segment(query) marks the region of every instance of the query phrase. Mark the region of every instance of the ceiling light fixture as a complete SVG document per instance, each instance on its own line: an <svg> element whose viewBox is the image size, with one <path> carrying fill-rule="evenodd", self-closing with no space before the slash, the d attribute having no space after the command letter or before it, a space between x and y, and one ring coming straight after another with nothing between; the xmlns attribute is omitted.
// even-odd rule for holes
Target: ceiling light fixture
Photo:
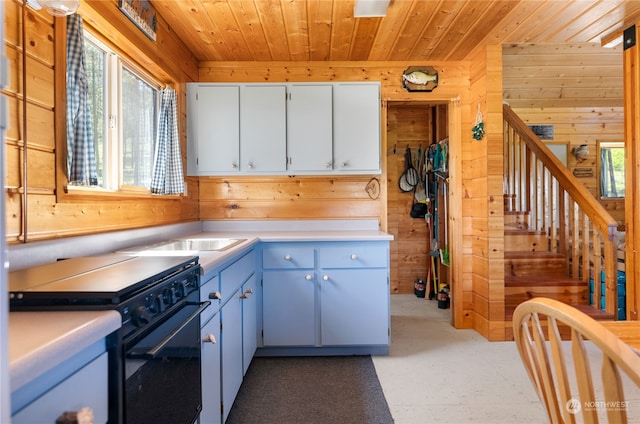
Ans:
<svg viewBox="0 0 640 424"><path fill-rule="evenodd" d="M386 16L386 12L390 2L390 0L356 0L354 8L354 17L357 18L378 17L382 17Z"/></svg>
<svg viewBox="0 0 640 424"><path fill-rule="evenodd" d="M79 0L27 0L27 4L34 10L39 10L43 8L51 15L57 17L61 17L73 14L77 11L80 5Z"/></svg>

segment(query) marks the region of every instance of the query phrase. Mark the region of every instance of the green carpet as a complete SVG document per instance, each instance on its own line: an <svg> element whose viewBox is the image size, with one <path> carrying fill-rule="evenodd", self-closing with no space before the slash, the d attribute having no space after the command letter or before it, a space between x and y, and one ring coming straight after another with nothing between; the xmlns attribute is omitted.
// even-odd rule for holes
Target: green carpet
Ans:
<svg viewBox="0 0 640 424"><path fill-rule="evenodd" d="M332 356L328 357L255 357L251 363L237 397L230 411L226 424L389 424L394 422L390 412L370 356Z"/></svg>

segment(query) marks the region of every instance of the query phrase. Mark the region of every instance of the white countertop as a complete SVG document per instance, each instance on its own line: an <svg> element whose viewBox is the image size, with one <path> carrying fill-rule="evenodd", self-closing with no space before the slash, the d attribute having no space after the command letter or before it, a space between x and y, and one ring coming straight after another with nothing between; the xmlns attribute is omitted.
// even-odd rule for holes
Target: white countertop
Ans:
<svg viewBox="0 0 640 424"><path fill-rule="evenodd" d="M9 317L9 362L11 391L16 390L31 381L120 328L121 324L121 315L115 311L76 311L74 312L10 312Z"/></svg>
<svg viewBox="0 0 640 424"><path fill-rule="evenodd" d="M120 313L113 311L71 312L13 312L9 314L9 360L11 389L15 390L66 360L119 328L121 324ZM260 242L274 242L375 241L392 240L393 236L377 229L377 222L344 220L331 222L313 221L289 221L208 222L203 224L202 232L176 237L168 236L173 239L188 238L225 238L246 239L243 243L223 251L202 251L197 253L204 271L212 270L226 260ZM165 252L166 255L184 255L188 253L172 252ZM131 256L133 253L122 253Z"/></svg>
<svg viewBox="0 0 640 424"><path fill-rule="evenodd" d="M176 251L164 250L144 251L145 246L134 247L122 250L128 255L178 256L186 256L195 255L199 256L199 262L205 273L215 268L230 257L260 242L314 242L335 241L339 242L360 241L389 241L393 239L393 235L377 230L362 229L350 230L310 230L304 231L300 230L244 231L238 231L233 230L206 231L175 238L175 239L216 238L245 239L245 241L226 250L220 251L202 251L198 252L188 251Z"/></svg>

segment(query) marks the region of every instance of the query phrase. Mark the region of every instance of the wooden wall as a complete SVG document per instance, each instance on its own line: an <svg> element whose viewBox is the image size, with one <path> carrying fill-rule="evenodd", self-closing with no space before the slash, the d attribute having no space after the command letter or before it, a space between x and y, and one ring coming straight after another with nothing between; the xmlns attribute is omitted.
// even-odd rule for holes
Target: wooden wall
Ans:
<svg viewBox="0 0 640 424"><path fill-rule="evenodd" d="M587 159L578 161L570 152L567 165L595 197L599 198L597 171L597 141L624 141L623 120L624 116L623 59L621 47L605 48L594 45L530 45L504 46L503 66L504 96L514 111L528 124L546 124L554 126L554 137L552 143L560 142L567 143L569 151L585 143L590 151ZM600 200L620 224L624 224L624 200Z"/></svg>
<svg viewBox="0 0 640 424"><path fill-rule="evenodd" d="M431 140L431 125L425 106L439 104L446 108L454 98L459 105L467 102L468 84L468 64L464 62L429 63L439 71L440 85L431 93L409 93L401 87L401 72L416 63L386 62L307 62L301 63L205 62L200 64L200 82L264 82L380 81L382 88L382 140L383 174L379 176L382 194L379 199L370 199L363 189L371 176L337 176L329 178L307 177L288 177L268 178L250 177L238 178L200 177L200 219L282 219L371 218L380 220L381 228L394 236L391 246L391 289L393 293L413 293L413 283L416 278L426 278L428 255L426 225L409 217L410 195L398 195L397 190L398 168L404 164L402 155L407 143L417 146L420 140ZM440 122L441 132L447 133L446 122ZM392 149L395 143L399 152L394 155Z"/></svg>
<svg viewBox="0 0 640 424"><path fill-rule="evenodd" d="M72 194L65 192L65 155L64 79L65 19L52 17L45 12L26 9L26 43L22 42L22 3L16 0L6 0L2 5L5 9L5 44L9 65L10 82L3 93L7 96L9 107L9 127L5 138L7 180L5 186L6 210L6 234L9 243L189 221L198 219L198 185L195 179L187 180L189 197L177 196L163 198L143 194L123 196L116 194L106 195ZM185 153L185 82L197 79L197 63L160 17L156 43L151 42L117 9L117 0L89 2L83 2L79 11L87 28L94 27L123 55L178 91L180 106L180 133ZM23 78L23 46L26 45L26 78ZM23 182L23 159L26 155L26 188ZM26 96L27 112L23 117L23 102ZM23 203L23 195L27 192L26 213ZM26 118L26 133L22 122ZM23 155L24 144L28 147Z"/></svg>
<svg viewBox="0 0 640 424"><path fill-rule="evenodd" d="M486 132L485 137L479 141L471 139L468 149L463 149L463 170L464 198L463 203L465 258L470 264L464 264L463 293L459 295L464 303L465 318L473 323L473 328L490 340L504 340L504 233L503 200L502 95L502 46L488 46L477 50L471 60L471 109L469 113L475 117L479 109L482 114Z"/></svg>
<svg viewBox="0 0 640 424"><path fill-rule="evenodd" d="M624 104L625 108L624 129L626 154L625 166L628 171L626 175L627 195L627 201L625 207L625 213L627 232L625 257L626 261L625 267L627 286L627 320L640 320L640 247L640 204L638 200L640 196L640 170L638 166L640 161L640 47L637 43L633 46L628 48L624 52L624 85L626 94ZM636 40L640 40L640 33L636 24L632 30Z"/></svg>

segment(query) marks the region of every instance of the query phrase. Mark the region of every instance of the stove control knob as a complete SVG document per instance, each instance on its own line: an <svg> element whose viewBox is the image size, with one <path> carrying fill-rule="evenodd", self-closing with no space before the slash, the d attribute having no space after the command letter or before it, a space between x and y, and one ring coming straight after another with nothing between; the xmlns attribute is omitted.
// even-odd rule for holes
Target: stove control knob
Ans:
<svg viewBox="0 0 640 424"><path fill-rule="evenodd" d="M138 327L140 327L149 323L149 315L146 307L141 305L136 308L133 313L132 318L134 324Z"/></svg>
<svg viewBox="0 0 640 424"><path fill-rule="evenodd" d="M179 299L185 296L185 288L183 284L179 282L174 284L173 288L176 300L177 299Z"/></svg>
<svg viewBox="0 0 640 424"><path fill-rule="evenodd" d="M164 295L160 294L154 297L153 297L149 305L149 310L152 314L156 314L162 312L163 310L163 296Z"/></svg>
<svg viewBox="0 0 640 424"><path fill-rule="evenodd" d="M175 302L174 292L171 288L166 288L163 290L162 297L164 305L169 306L173 305Z"/></svg>

